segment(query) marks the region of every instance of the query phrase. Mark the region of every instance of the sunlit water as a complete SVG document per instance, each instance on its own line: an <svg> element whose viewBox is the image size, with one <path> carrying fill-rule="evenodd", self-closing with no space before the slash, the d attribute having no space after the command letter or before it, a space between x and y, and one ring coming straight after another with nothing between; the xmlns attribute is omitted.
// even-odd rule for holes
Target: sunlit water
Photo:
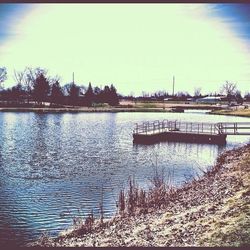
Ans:
<svg viewBox="0 0 250 250"><path fill-rule="evenodd" d="M164 142L153 145L133 145L132 130L136 122L170 119L196 122L221 122L250 121L246 118L207 115L199 111L189 111L185 113L76 113L54 114L18 113L0 113L0 240L1 246L12 243L22 245L35 239L44 231L55 237L60 231L71 225L74 216L84 216L93 208L95 215L99 215L99 204L103 198L105 217L111 217L116 211L116 200L120 189L127 186L129 176L133 176L141 186L148 188L154 171L153 164L157 163L158 169L164 169L165 173L171 170L174 176L174 185L180 185L185 181L189 180L199 171L213 165L218 154L223 151L249 142L250 138L246 136L228 136L226 146L189 143Z"/></svg>

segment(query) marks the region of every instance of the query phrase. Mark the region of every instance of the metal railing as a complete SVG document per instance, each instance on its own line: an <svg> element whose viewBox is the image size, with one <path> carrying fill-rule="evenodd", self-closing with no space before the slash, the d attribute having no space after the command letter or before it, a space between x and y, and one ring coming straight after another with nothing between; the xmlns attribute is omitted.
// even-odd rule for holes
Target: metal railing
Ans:
<svg viewBox="0 0 250 250"><path fill-rule="evenodd" d="M250 122L242 122L232 123L226 122L228 123L218 123L216 124L218 128L219 134L236 135L250 135Z"/></svg>
<svg viewBox="0 0 250 250"><path fill-rule="evenodd" d="M156 134L166 132L178 132L185 133L206 134L212 134L217 135L215 134L238 135L250 135L250 122L238 123L210 123L188 122L183 122L175 120L176 121L165 120L161 121L157 120L149 122L144 122L141 124L137 123L134 130L133 129L133 134L145 134L143 135Z"/></svg>

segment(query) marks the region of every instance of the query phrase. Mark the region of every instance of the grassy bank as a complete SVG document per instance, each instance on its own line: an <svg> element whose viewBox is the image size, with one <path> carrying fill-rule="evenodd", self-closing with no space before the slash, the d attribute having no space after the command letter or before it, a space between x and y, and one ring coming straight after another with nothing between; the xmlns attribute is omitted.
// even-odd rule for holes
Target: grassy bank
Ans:
<svg viewBox="0 0 250 250"><path fill-rule="evenodd" d="M250 144L238 149L232 150L224 153L217 158L217 163L201 177L197 178L177 189L172 188L169 184L161 182L152 189L148 191L143 191L132 184L128 191L120 194L119 200L120 214L109 220L95 220L91 216L77 224L73 228L61 233L57 238L42 237L32 245L49 246L144 246L250 246ZM130 208L133 203L133 209Z"/></svg>
<svg viewBox="0 0 250 250"><path fill-rule="evenodd" d="M210 114L225 115L237 116L246 117L250 117L250 110L249 108L247 109L231 110L224 110L226 109L218 110L214 110L210 112Z"/></svg>

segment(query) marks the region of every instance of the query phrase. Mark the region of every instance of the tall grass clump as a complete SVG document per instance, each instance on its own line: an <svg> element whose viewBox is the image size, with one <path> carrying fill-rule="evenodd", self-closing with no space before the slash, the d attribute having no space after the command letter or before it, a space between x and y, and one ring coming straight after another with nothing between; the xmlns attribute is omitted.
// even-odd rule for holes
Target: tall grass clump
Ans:
<svg viewBox="0 0 250 250"><path fill-rule="evenodd" d="M94 217L94 213L92 208L90 212L87 216L83 216L75 217L73 219L73 229L70 235L75 236L82 236L88 233L90 233L97 229L97 228L101 228L105 227L104 218L104 207L103 203L104 197L104 191L103 186L102 184L101 191L101 199L99 203L99 212L100 216L99 219Z"/></svg>
<svg viewBox="0 0 250 250"><path fill-rule="evenodd" d="M130 177L128 181L129 181L128 190L122 189L120 192L118 202L118 212L122 217L126 214L130 215L141 214L146 214L152 208L160 208L167 204L170 198L170 194L174 191L173 186L173 182L174 170L168 170L166 174L163 168L159 171L157 164L153 164L153 175L150 181L150 186L148 190L143 189L136 183L135 178Z"/></svg>
<svg viewBox="0 0 250 250"><path fill-rule="evenodd" d="M92 232L95 220L93 212L93 210L91 210L91 212L85 217L87 218L78 217L74 217L73 220L73 230L72 234L75 236L77 236L84 235L84 234Z"/></svg>

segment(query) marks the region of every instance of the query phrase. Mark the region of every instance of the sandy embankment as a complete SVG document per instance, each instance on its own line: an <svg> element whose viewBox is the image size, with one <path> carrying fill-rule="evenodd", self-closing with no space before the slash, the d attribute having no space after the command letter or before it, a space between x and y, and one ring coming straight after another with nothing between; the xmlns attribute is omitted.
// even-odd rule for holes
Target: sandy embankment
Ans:
<svg viewBox="0 0 250 250"><path fill-rule="evenodd" d="M34 245L47 246L113 246L250 246L250 144L238 149L229 151L224 153L218 158L215 166L202 177L189 183L178 189L174 190L169 198L167 203L160 209L155 208L149 209L148 214L137 214L133 216L116 217L105 222L101 227L98 221L96 222L91 232L87 234L80 230L69 230L63 233L58 237L54 239L43 237Z"/></svg>
<svg viewBox="0 0 250 250"><path fill-rule="evenodd" d="M246 117L250 117L250 108L244 108L246 109L240 108L242 109L228 110L223 109L221 110L214 110L210 112L210 114L223 115L235 116Z"/></svg>

